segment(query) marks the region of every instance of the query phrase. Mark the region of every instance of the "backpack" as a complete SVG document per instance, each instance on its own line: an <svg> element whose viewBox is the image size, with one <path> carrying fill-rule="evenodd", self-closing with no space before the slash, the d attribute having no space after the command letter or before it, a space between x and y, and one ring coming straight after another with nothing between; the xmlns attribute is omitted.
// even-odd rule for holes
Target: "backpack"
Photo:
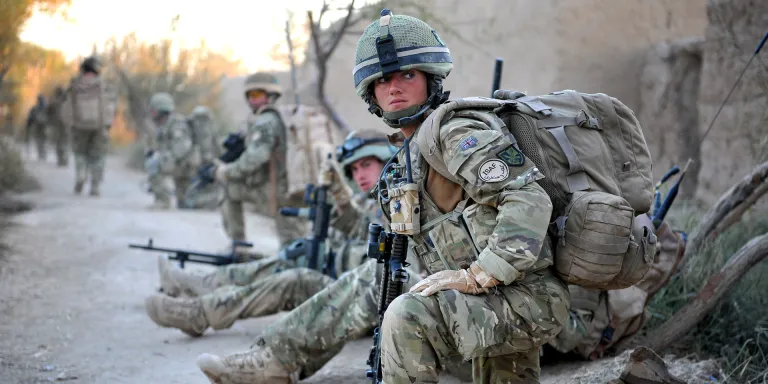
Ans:
<svg viewBox="0 0 768 384"><path fill-rule="evenodd" d="M100 130L111 123L111 118L106 110L106 102L104 94L103 84L99 78L92 78L80 77L74 80L70 89L71 106L72 128L80 130Z"/></svg>
<svg viewBox="0 0 768 384"><path fill-rule="evenodd" d="M640 330L650 317L645 309L655 294L666 285L683 260L686 243L686 235L672 230L666 222L657 229L658 241L655 260L648 273L637 283L630 287L624 289L608 291L589 289L574 285L568 286L571 297L571 310L572 324L576 327L566 326L551 344L562 353L572 351L586 358L594 359L602 356L605 350Z"/></svg>
<svg viewBox="0 0 768 384"><path fill-rule="evenodd" d="M650 218L645 214L651 207L653 194L651 157L640 126L632 111L618 100L604 94L588 94L568 90L541 96L527 96L519 92L497 91L494 98L474 97L449 101L432 112L425 121L416 140L422 155L432 168L450 180L457 181L440 159L439 128L444 120L455 116L480 120L493 129L504 133L515 146L533 162L545 176L539 183L551 199L553 206L552 225L549 232L555 246L555 269L566 282L584 287L608 290L626 288L643 278L653 261L656 240Z"/></svg>

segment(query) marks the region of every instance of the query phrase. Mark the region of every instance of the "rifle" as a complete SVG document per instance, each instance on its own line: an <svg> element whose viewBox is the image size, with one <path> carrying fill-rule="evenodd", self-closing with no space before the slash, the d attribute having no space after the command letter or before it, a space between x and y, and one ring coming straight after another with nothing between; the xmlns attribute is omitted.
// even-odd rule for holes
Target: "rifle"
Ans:
<svg viewBox="0 0 768 384"><path fill-rule="evenodd" d="M690 158L677 180L670 190L662 203L661 198L660 187L671 177L680 172L680 168L676 165L671 168L660 180L655 186L654 201L654 211L651 219L655 228L658 229L661 225L670 208L677 196L680 185L684 177L691 162Z"/></svg>
<svg viewBox="0 0 768 384"><path fill-rule="evenodd" d="M385 232L380 224L370 223L368 230L369 234L367 256L384 265L379 279L379 299L377 312L379 320L379 325L374 331L373 342L367 362L366 378L371 379L371 383L378 384L382 383L381 340L381 327L385 313L388 307L396 298L402 294L404 285L409 279L409 275L405 268L409 265L406 261L408 245L408 231ZM401 166L392 163L397 154L385 165L379 177L379 199L382 203L387 204L391 203L390 184L394 183L400 188L414 184L412 174L409 142L407 138L398 152L404 150L405 164ZM399 199L395 204L401 211L415 212L407 218L390 216L390 222L399 224L403 221L409 221L413 230L418 231L419 221L418 209L413 210L414 206L418 207L418 200L410 201L406 198L401 206ZM401 173L405 167L405 178Z"/></svg>
<svg viewBox="0 0 768 384"><path fill-rule="evenodd" d="M284 216L297 217L303 217L312 222L312 235L305 239L299 239L284 249L280 251L280 257L285 259L296 260L304 256L308 268L321 271L332 278L336 279L335 262L335 252L326 246L330 224L332 205L328 203L328 187L309 184L305 188L304 201L308 208L296 208L284 207L280 208L279 213ZM318 265L320 257L325 253L325 261L321 270Z"/></svg>
<svg viewBox="0 0 768 384"><path fill-rule="evenodd" d="M201 189L214 182L214 175L216 167L214 163L202 164L198 169L197 175L193 180L189 188L185 193L185 205L189 207L194 207L194 194L197 190ZM217 158L224 163L231 163L237 160L246 149L245 137L239 133L229 133L221 145L225 148L225 152Z"/></svg>
<svg viewBox="0 0 768 384"><path fill-rule="evenodd" d="M228 254L216 254L170 248L166 248L154 247L152 238L150 238L147 245L129 244L129 248L141 249L148 251L169 253L168 258L171 260L175 260L179 261L179 265L183 269L186 262L193 262L212 265L219 266L242 262L243 258L235 253L235 246L253 247L253 243L242 241L233 241L232 253Z"/></svg>
<svg viewBox="0 0 768 384"><path fill-rule="evenodd" d="M409 265L406 261L408 240L407 235L383 231L382 226L371 222L368 229L368 257L376 259L377 263L384 264L379 281L379 297L377 315L378 313L379 326L374 330L373 343L366 364L370 367L366 372L366 377L371 379L371 383L378 384L382 382L381 353L381 326L385 312L392 301L403 293L403 286L409 279L409 275L405 268Z"/></svg>
<svg viewBox="0 0 768 384"><path fill-rule="evenodd" d="M501 84L501 78L503 66L503 59L497 57L495 60L493 80L492 81L492 85L491 98L493 98L495 91L500 89Z"/></svg>

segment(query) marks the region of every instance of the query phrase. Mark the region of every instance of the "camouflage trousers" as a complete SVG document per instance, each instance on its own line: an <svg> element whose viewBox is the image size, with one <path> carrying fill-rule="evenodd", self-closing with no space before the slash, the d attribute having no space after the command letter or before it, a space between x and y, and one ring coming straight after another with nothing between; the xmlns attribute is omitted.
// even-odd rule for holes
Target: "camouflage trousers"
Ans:
<svg viewBox="0 0 768 384"><path fill-rule="evenodd" d="M181 286L182 292L199 296L202 302L203 312L209 326L215 329L227 329L237 320L268 315L293 309L333 282L332 278L314 270L303 268L294 268L291 262L272 257L267 259L241 264L228 265L202 277L201 282Z"/></svg>
<svg viewBox="0 0 768 384"><path fill-rule="evenodd" d="M530 274L522 282L496 288L487 294L471 295L452 290L442 291L428 297L410 293L404 294L392 302L385 314L382 329L382 348L383 382L388 384L411 383L437 383L440 371L450 367L457 361L472 361L473 383L538 383L540 374L539 359L539 347L555 337L567 319L570 301L567 287L547 270L546 276Z"/></svg>
<svg viewBox="0 0 768 384"><path fill-rule="evenodd" d="M188 279L183 279L177 282L181 291L188 296L196 297L210 294L223 287L236 286L246 286L260 279L268 277L276 273L276 271L286 269L293 267L292 263L282 260L277 257L270 257L254 261L244 263L232 264L216 268L213 272L200 276Z"/></svg>
<svg viewBox="0 0 768 384"><path fill-rule="evenodd" d="M104 178L105 158L108 150L109 138L108 130L91 130L79 129L73 126L72 133L72 147L75 159L76 182L83 183L90 177L92 186L98 186Z"/></svg>
<svg viewBox="0 0 768 384"><path fill-rule="evenodd" d="M46 145L46 124L34 124L32 127L32 134L34 137L35 144L37 155L39 160L45 160L47 156Z"/></svg>
<svg viewBox="0 0 768 384"><path fill-rule="evenodd" d="M189 189L191 182L195 175L195 171L194 167L187 165L176 166L174 171L168 174L162 172L149 175L148 180L151 192L154 196L156 201L166 202L170 203L172 194L175 195L178 208L186 208L185 192ZM169 182L169 178L172 183L172 187Z"/></svg>
<svg viewBox="0 0 768 384"><path fill-rule="evenodd" d="M343 274L339 278L266 329L254 344L260 347L268 346L279 361L290 371L301 371L301 377L309 377L340 352L347 341L356 339L364 335L376 327L378 321L377 314L379 291L377 279L382 267L371 259L354 269ZM419 280L417 272L409 271L411 277L405 288L407 290Z"/></svg>
<svg viewBox="0 0 768 384"><path fill-rule="evenodd" d="M277 233L281 248L296 239L304 237L307 230L307 222L305 218L287 217L271 212L270 205L271 185L267 183L254 187L250 187L244 184L235 182L229 182L224 187L224 195L221 207L222 222L228 237L233 240L247 240L246 235L244 211L244 203L248 202L254 205L258 213L267 216L274 217ZM277 207L300 207L304 205L299 201L290 201L287 192L287 182L278 182L277 194L278 198Z"/></svg>
<svg viewBox="0 0 768 384"><path fill-rule="evenodd" d="M52 123L51 126L55 134L55 145L57 160L57 164L61 166L68 166L69 156L70 138L69 131L63 123Z"/></svg>

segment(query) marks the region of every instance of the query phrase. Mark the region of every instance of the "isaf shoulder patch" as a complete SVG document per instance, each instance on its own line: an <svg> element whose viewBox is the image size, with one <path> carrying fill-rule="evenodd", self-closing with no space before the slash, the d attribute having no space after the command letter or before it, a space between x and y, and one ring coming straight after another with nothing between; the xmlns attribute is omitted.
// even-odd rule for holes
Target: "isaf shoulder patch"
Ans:
<svg viewBox="0 0 768 384"><path fill-rule="evenodd" d="M507 165L512 166L522 166L525 162L525 158L523 154L516 148L512 145L503 150L497 153L498 158L504 161Z"/></svg>
<svg viewBox="0 0 768 384"><path fill-rule="evenodd" d="M498 182L506 180L509 176L509 169L506 164L502 161L497 159L492 159L486 161L479 166L478 171L478 177L482 180L486 182Z"/></svg>

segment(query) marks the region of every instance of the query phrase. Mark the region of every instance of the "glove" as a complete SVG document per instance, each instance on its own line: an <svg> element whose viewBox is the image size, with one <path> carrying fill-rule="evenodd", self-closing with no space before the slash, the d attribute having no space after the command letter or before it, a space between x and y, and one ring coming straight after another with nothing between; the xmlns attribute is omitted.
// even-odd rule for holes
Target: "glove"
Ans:
<svg viewBox="0 0 768 384"><path fill-rule="evenodd" d="M150 175L154 175L160 173L160 156L155 156L154 152L146 157L144 165L146 172Z"/></svg>
<svg viewBox="0 0 768 384"><path fill-rule="evenodd" d="M326 158L322 165L318 176L318 180L317 184L320 186L327 186L330 193L333 197L337 206L345 205L347 203L351 200L351 193L344 183L332 159L333 158Z"/></svg>
<svg viewBox="0 0 768 384"><path fill-rule="evenodd" d="M227 182L228 178L226 172L227 168L226 164L218 164L220 165L215 165L214 174L214 180L219 183L223 184Z"/></svg>
<svg viewBox="0 0 768 384"><path fill-rule="evenodd" d="M487 293L489 288L497 285L500 282L487 273L476 263L472 263L469 269L453 270L446 270L438 272L429 276L412 287L409 292L420 292L422 296L430 296L441 290L447 290L454 289L463 293L477 295L483 293Z"/></svg>

